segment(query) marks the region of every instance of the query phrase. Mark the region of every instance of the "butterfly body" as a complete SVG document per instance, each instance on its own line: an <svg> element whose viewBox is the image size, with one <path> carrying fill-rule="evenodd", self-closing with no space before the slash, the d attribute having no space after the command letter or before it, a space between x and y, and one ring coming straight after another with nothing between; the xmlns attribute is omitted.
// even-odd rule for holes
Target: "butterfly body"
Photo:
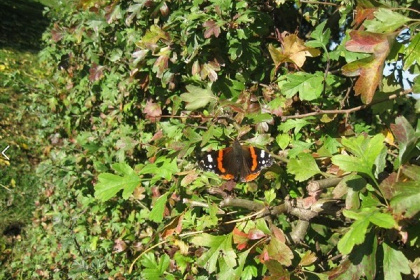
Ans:
<svg viewBox="0 0 420 280"><path fill-rule="evenodd" d="M200 162L200 164L204 170L214 172L219 175L224 179L229 180L233 180L237 182L248 182L254 180L259 174L262 169L272 165L273 161L269 153L264 150L250 146L242 146L236 139L231 147L225 148L220 150L207 153Z"/></svg>

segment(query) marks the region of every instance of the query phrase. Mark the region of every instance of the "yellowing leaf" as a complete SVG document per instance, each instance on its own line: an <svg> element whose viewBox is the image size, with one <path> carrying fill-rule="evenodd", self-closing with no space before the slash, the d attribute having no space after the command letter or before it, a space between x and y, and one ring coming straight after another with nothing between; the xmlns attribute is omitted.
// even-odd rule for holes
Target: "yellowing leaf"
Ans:
<svg viewBox="0 0 420 280"><path fill-rule="evenodd" d="M305 61L306 61L306 57L315 57L319 55L320 51L316 49L305 46L303 41L296 36L298 35L292 34L287 34L287 33L283 35L282 48L276 48L270 44L269 49L270 54L275 64L276 68L283 63L290 62L296 64L298 67L302 67Z"/></svg>
<svg viewBox="0 0 420 280"><path fill-rule="evenodd" d="M188 85L186 88L188 92L186 93L181 94L181 98L183 101L189 103L184 107L188 110L195 110L206 106L211 102L216 100L216 96L214 95L209 87L205 89L196 86Z"/></svg>

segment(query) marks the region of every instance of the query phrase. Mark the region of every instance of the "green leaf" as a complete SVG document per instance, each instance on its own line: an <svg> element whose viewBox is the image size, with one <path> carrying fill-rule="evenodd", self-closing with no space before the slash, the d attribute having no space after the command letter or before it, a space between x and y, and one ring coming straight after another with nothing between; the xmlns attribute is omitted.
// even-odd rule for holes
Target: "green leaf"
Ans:
<svg viewBox="0 0 420 280"><path fill-rule="evenodd" d="M417 63L420 63L420 32L418 32L411 40L405 52L405 57L404 68L402 69L406 70L410 67L417 61ZM420 91L416 90L413 91L416 92L420 92ZM419 77L418 75L417 78Z"/></svg>
<svg viewBox="0 0 420 280"><path fill-rule="evenodd" d="M381 213L378 211L379 212L375 212L370 216L369 217L369 221L374 224L382 228L386 228L388 229L395 228L397 227L397 223L394 219L392 215L388 213Z"/></svg>
<svg viewBox="0 0 420 280"><path fill-rule="evenodd" d="M157 280L161 279L165 272L168 268L170 263L170 259L168 255L164 254L160 258L158 263L156 260L155 255L151 252L149 252L142 257L140 263L146 268L141 270L141 272L143 279L153 280Z"/></svg>
<svg viewBox="0 0 420 280"><path fill-rule="evenodd" d="M347 172L358 172L366 174L375 180L374 173L378 173L381 171L375 164L376 161L382 162L382 158L387 155L381 151L386 148L383 143L385 138L382 134L378 134L371 139L366 138L362 135L356 138L342 138L342 143L346 148L348 150L356 156L342 155L336 155L332 157L332 162L337 165L343 170ZM385 166L381 165L380 167L382 168Z"/></svg>
<svg viewBox="0 0 420 280"><path fill-rule="evenodd" d="M232 233L226 235L216 236L205 233L191 238L191 242L197 246L210 248L197 260L197 264L205 268L209 272L207 273L212 273L216 271L216 265L220 258L224 258L223 259L226 265L230 268L236 267L236 255L232 247Z"/></svg>
<svg viewBox="0 0 420 280"><path fill-rule="evenodd" d="M130 166L124 163L119 163L112 165L113 169L124 175L120 176L108 173L103 173L98 176L98 182L95 186L95 197L103 201L106 201L113 197L121 190L123 190L123 198L126 199L132 194L134 190L140 183L140 179L139 177Z"/></svg>
<svg viewBox="0 0 420 280"><path fill-rule="evenodd" d="M296 134L305 126L310 124L312 123L308 121L308 118L304 118L306 119L290 119L280 124L279 129L280 130L284 132L288 132L292 129L294 129L294 134Z"/></svg>
<svg viewBox="0 0 420 280"><path fill-rule="evenodd" d="M289 134L284 133L282 134L278 134L276 138L276 142L282 150L286 149L289 144L291 139L289 135Z"/></svg>
<svg viewBox="0 0 420 280"><path fill-rule="evenodd" d="M217 100L216 96L213 94L209 86L205 89L195 86L191 85L187 85L186 88L188 92L186 93L181 94L181 98L183 101L188 103L185 108L188 110L195 110L206 106L211 102L213 102Z"/></svg>
<svg viewBox="0 0 420 280"><path fill-rule="evenodd" d="M382 245L384 254L383 262L384 278L386 280L402 280L401 274L409 274L411 270L408 260L402 252L393 248L384 242Z"/></svg>
<svg viewBox="0 0 420 280"><path fill-rule="evenodd" d="M157 223L161 223L163 219L164 212L167 200L169 193L165 193L165 194L160 196L156 201L150 213L150 220L151 220Z"/></svg>
<svg viewBox="0 0 420 280"><path fill-rule="evenodd" d="M411 124L402 116L398 116L395 121L395 124L391 124L391 129L399 145L399 158L401 166L410 159L410 154L416 146L417 140L418 142L419 136L415 132Z"/></svg>
<svg viewBox="0 0 420 280"><path fill-rule="evenodd" d="M218 279L241 279L241 276L243 272L246 259L251 249L249 249L245 251L238 254L238 265L235 269L227 264L224 260L222 263L223 258L219 261L221 262L220 269L221 272L218 275Z"/></svg>
<svg viewBox="0 0 420 280"><path fill-rule="evenodd" d="M393 197L390 202L391 207L395 214L403 214L406 218L411 218L417 214L420 210L420 181L412 181L414 182L399 183L396 188L401 184L402 185L400 193Z"/></svg>
<svg viewBox="0 0 420 280"><path fill-rule="evenodd" d="M293 97L295 94L299 93L299 99L304 100L311 101L317 99L321 94L324 88L323 86L324 80L323 73L318 71L314 74L310 74L301 72L295 73L287 76L287 82L280 85L280 87L285 96L289 98Z"/></svg>
<svg viewBox="0 0 420 280"><path fill-rule="evenodd" d="M380 8L374 12L375 19L369 20L365 20L364 25L368 32L381 33L393 32L397 30L401 27L406 23L411 20L411 19L389 9L385 8Z"/></svg>
<svg viewBox="0 0 420 280"><path fill-rule="evenodd" d="M321 47L325 49L330 39L330 29L328 28L324 31L325 26L327 22L327 20L325 20L315 28L315 29L311 34L311 38L316 39L314 40L309 41L304 45L311 47Z"/></svg>
<svg viewBox="0 0 420 280"><path fill-rule="evenodd" d="M287 166L287 171L290 173L295 175L296 180L301 181L299 182L304 181L321 172L318 167L314 158L309 154L305 153L301 153L295 158L290 159Z"/></svg>
<svg viewBox="0 0 420 280"><path fill-rule="evenodd" d="M359 219L361 220L356 220L350 227L350 229L340 240L337 245L338 250L343 254L347 255L351 252L354 246L363 243L369 224L369 220L365 219Z"/></svg>

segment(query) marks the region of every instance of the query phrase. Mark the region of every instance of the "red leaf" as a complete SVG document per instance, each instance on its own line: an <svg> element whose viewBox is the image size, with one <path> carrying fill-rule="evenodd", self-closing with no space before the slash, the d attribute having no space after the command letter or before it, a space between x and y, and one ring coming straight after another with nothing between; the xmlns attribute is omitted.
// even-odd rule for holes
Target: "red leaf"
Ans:
<svg viewBox="0 0 420 280"><path fill-rule="evenodd" d="M394 40L395 34L381 34L362 31L351 31L350 34L351 39L346 44L347 50L357 52L372 53L372 56L352 62L342 67L342 73L347 76L359 76L354 87L355 95L361 95L362 101L366 104L371 102L378 86L379 86L382 79L382 74L385 60L390 51L392 43Z"/></svg>
<svg viewBox="0 0 420 280"><path fill-rule="evenodd" d="M154 122L159 120L161 115L162 115L162 111L159 104L157 103L155 103L149 100L147 102L143 111L144 114L146 114L146 118Z"/></svg>
<svg viewBox="0 0 420 280"><path fill-rule="evenodd" d="M266 236L261 230L255 228L250 230L249 229L248 235L247 235L250 240L257 240L262 238Z"/></svg>
<svg viewBox="0 0 420 280"><path fill-rule="evenodd" d="M247 234L241 231L235 227L233 231L233 243L236 244L237 244L237 248L238 250L242 250L246 248L248 244L247 244L249 239Z"/></svg>
<svg viewBox="0 0 420 280"><path fill-rule="evenodd" d="M207 28L206 29L204 33L204 37L206 38L210 38L213 34L216 38L220 35L220 28L216 23L215 21L211 20L210 20L203 23L203 27Z"/></svg>
<svg viewBox="0 0 420 280"><path fill-rule="evenodd" d="M94 82L100 80L103 76L103 71L105 68L104 66L100 66L95 63L94 62L92 66L89 70L89 81Z"/></svg>

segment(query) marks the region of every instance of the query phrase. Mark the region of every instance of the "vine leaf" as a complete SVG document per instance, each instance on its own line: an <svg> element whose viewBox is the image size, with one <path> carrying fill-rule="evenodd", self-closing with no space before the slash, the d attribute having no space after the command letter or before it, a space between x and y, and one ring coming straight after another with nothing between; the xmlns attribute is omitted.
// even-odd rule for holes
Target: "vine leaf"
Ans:
<svg viewBox="0 0 420 280"><path fill-rule="evenodd" d="M382 80L382 76L385 60L389 53L396 34L381 34L364 31L358 31L354 30L350 32L351 39L346 44L346 49L352 52L372 53L373 54L369 57L354 61L342 67L342 73L347 76L351 77L355 76L359 76L354 87L355 95L361 95L362 102L366 104L370 103L372 100L376 90Z"/></svg>
<svg viewBox="0 0 420 280"><path fill-rule="evenodd" d="M402 252L393 248L384 242L382 245L384 254L383 268L384 270L384 280L402 280L401 274L409 274L411 270L410 271L409 261Z"/></svg>
<svg viewBox="0 0 420 280"><path fill-rule="evenodd" d="M132 194L134 190L140 183L140 178L128 164L124 163L117 163L112 165L112 169L122 174L124 176L120 176L113 174L107 173L103 173L98 176L99 181L95 186L95 197L103 201L106 201L113 197L121 190L123 190L123 198L126 199Z"/></svg>
<svg viewBox="0 0 420 280"><path fill-rule="evenodd" d="M223 258L223 267L226 269L232 268L236 266L236 255L232 247L232 233L226 235L216 236L204 233L191 239L191 242L197 246L202 247L209 247L208 251L202 254L200 258L197 259L197 264L205 268L210 274L216 271L216 265L219 261L219 266Z"/></svg>

